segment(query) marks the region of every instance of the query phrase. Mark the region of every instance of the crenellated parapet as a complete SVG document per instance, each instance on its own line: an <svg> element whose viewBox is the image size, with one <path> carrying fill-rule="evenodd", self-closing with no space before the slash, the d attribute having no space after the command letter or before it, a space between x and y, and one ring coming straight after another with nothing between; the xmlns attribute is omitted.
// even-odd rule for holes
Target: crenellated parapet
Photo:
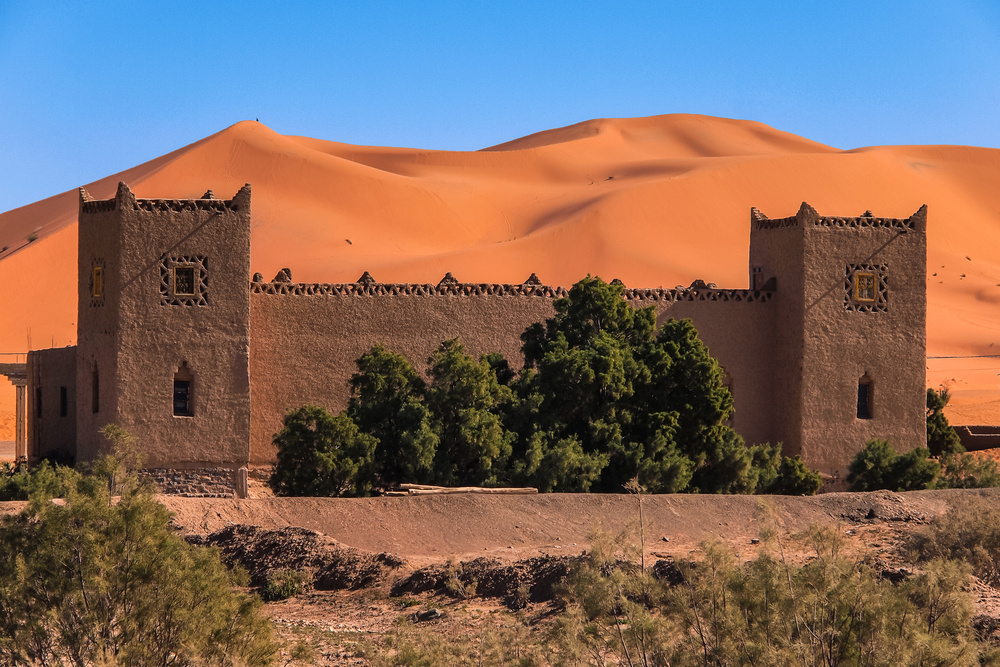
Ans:
<svg viewBox="0 0 1000 667"><path fill-rule="evenodd" d="M751 208L751 222L755 230L764 230L784 228L813 226L833 228L878 229L894 229L902 231L911 231L921 227L926 221L926 205L922 206L917 212L907 218L875 217L869 210L857 217L831 216L821 216L808 202L803 202L795 216L773 219L769 218L755 207Z"/></svg>
<svg viewBox="0 0 1000 667"><path fill-rule="evenodd" d="M768 301L775 293L771 290L723 289L712 287L668 288L625 288L623 295L626 300L632 302L643 302L647 301L652 303L663 302L667 303L682 302L750 302L762 303Z"/></svg>
<svg viewBox="0 0 1000 667"><path fill-rule="evenodd" d="M231 200L216 199L212 190L208 190L200 199L144 199L136 198L125 183L121 182L115 197L107 200L96 200L83 188L79 188L80 202L80 212L86 214L109 212L117 210L135 210L147 212L170 212L203 211L214 212L237 211L245 204L249 202L250 185L246 184Z"/></svg>
<svg viewBox="0 0 1000 667"><path fill-rule="evenodd" d="M438 284L390 283L379 283L366 271L355 283L292 283L290 270L284 267L271 282L265 282L261 274L255 274L250 286L252 294L304 296L460 296L475 297L479 296L560 298L568 295L569 291L566 287L543 285L534 273L523 283L461 283L449 272ZM766 302L774 293L770 290L722 289L696 279L689 288L623 288L623 297L630 302L666 303L703 301L716 302Z"/></svg>

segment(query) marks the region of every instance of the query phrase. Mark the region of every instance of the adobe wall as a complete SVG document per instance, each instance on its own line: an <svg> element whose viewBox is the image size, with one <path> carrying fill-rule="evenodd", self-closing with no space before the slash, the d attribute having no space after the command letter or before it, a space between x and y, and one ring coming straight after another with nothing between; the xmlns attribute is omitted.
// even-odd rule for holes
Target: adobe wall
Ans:
<svg viewBox="0 0 1000 667"><path fill-rule="evenodd" d="M251 464L263 465L274 461L273 438L286 411L311 402L337 412L346 406L349 395L348 379L356 372L355 360L378 342L408 358L422 374L426 369L426 360L441 341L459 336L472 356L499 351L518 369L522 363L520 334L532 323L543 321L554 314L553 299L566 294L566 289L535 285L444 284L410 285L367 282L329 285L255 281L252 285L251 312ZM768 293L705 288L689 290L625 289L625 296L633 307L655 306L659 324L669 317L692 317L701 336L732 377L737 412L732 425L753 443L769 440L767 411L772 403L770 369L764 355L769 329Z"/></svg>
<svg viewBox="0 0 1000 667"><path fill-rule="evenodd" d="M956 426L955 430L963 447L968 451L978 451L1000 447L1000 427L995 426L973 425Z"/></svg>
<svg viewBox="0 0 1000 667"><path fill-rule="evenodd" d="M348 379L357 371L354 361L378 343L404 356L423 374L427 359L443 340L459 337L472 356L499 351L517 368L523 363L519 336L528 325L553 316L553 288L511 285L505 294L474 293L479 286L459 285L441 288L434 285L306 285L294 283L254 283L251 301L251 464L268 464L274 461L273 436L280 429L284 413L306 404L316 404L336 412L346 407L349 392Z"/></svg>
<svg viewBox="0 0 1000 667"><path fill-rule="evenodd" d="M107 258L105 291L118 308L105 305L117 355L107 381L101 372L101 412L90 419L93 427L115 420L139 441L148 467L201 468L245 465L249 457L250 394L249 389L249 313L250 191L246 186L231 201L206 198L191 200L136 199L123 183L115 199L105 202L83 202L81 206L81 230L102 227L117 239L118 256ZM193 375L191 397L193 416L175 416L173 398L175 375L185 364ZM193 267L192 295L174 283L177 267ZM101 349L88 344L88 355L81 359L81 387L89 384L90 354L100 359ZM89 459L99 450L100 439L90 439L80 455ZM80 249L81 272L90 262L90 239ZM105 408L105 387L111 390L113 401ZM81 295L81 310L95 310ZM88 416L89 406L84 398L81 411ZM88 277L81 274L81 287L85 290ZM109 208L111 219L102 217Z"/></svg>
<svg viewBox="0 0 1000 667"><path fill-rule="evenodd" d="M795 217L776 220L769 220L755 209L751 209L751 218L749 270L751 282L756 280L774 290L770 304L771 310L767 341L762 342L763 355L770 367L771 388L769 394L771 400L764 418L771 420L769 428L774 444L782 442L784 454L790 456L803 455L801 395L802 397L803 304L802 297L804 278L802 266L803 242Z"/></svg>
<svg viewBox="0 0 1000 667"><path fill-rule="evenodd" d="M845 218L819 216L814 212L803 220L805 286L803 328L803 439L810 444L803 457L809 465L828 471L846 472L845 462L871 438L889 439L900 453L926 445L925 405L926 327L926 208L907 219L865 217ZM861 270L878 276L877 300L871 304L854 301L853 273ZM857 418L858 382L866 374L872 382L872 419Z"/></svg>
<svg viewBox="0 0 1000 667"><path fill-rule="evenodd" d="M115 420L117 411L117 384L115 380L120 340L118 311L123 284L121 272L114 269L119 263L121 244L115 200L95 201L81 187L78 231L78 281L77 348L76 383L77 461L93 459L105 441L98 433L104 425ZM103 288L101 297L93 297L94 268L102 269ZM95 402L95 373L98 397Z"/></svg>
<svg viewBox="0 0 1000 667"><path fill-rule="evenodd" d="M44 458L61 454L76 455L76 369L77 347L72 347L46 349L29 352L27 358L29 400L27 418L29 425L28 458L30 463L35 463Z"/></svg>
<svg viewBox="0 0 1000 667"><path fill-rule="evenodd" d="M776 315L775 293L764 291L734 290L713 290L706 292L717 300L679 300L670 304L658 305L657 325L668 319L691 319L701 339L726 372L735 410L729 425L743 437L748 445L770 442L776 445L785 438L779 428L784 412L774 408L780 404L780 384L773 362ZM630 300L633 305L642 305Z"/></svg>

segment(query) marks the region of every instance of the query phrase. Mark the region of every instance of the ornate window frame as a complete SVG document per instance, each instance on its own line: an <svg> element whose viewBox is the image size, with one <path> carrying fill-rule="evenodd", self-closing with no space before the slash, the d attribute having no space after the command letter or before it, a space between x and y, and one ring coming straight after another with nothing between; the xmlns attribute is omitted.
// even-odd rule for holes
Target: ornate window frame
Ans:
<svg viewBox="0 0 1000 667"><path fill-rule="evenodd" d="M160 273L160 283L161 305L188 306L209 306L209 277L207 256L199 255L166 257L161 260Z"/></svg>
<svg viewBox="0 0 1000 667"><path fill-rule="evenodd" d="M92 264L89 277L88 288L90 296L90 303L91 307L104 307L106 290L104 267L105 263L103 258L92 258Z"/></svg>
<svg viewBox="0 0 1000 667"><path fill-rule="evenodd" d="M888 312L889 285L888 280L888 264L862 263L855 263L845 265L844 290L844 306L847 311L874 313L878 312Z"/></svg>

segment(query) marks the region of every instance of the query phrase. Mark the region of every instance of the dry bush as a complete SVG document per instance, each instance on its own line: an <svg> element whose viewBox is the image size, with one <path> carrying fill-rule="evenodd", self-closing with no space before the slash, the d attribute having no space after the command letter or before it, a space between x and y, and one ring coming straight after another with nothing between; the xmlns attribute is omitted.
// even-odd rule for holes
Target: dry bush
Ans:
<svg viewBox="0 0 1000 667"><path fill-rule="evenodd" d="M982 496L956 497L952 505L944 514L933 519L927 527L913 534L908 549L912 558L920 563L936 559L952 559L968 563L977 577L995 587L1000 586L1000 511L991 505L994 500Z"/></svg>
<svg viewBox="0 0 1000 667"><path fill-rule="evenodd" d="M599 555L575 572L567 588L565 613L557 620L555 641L561 664L696 665L861 665L922 664L979 665L986 654L973 636L967 567L954 561L934 560L927 563L924 573L893 585L864 562L843 555L839 533L833 528L813 528L805 536L815 557L805 566L793 566L767 549L753 561L741 562L726 545L715 542L703 543L703 558L679 563L683 581L675 585L653 580L638 567L622 567Z"/></svg>

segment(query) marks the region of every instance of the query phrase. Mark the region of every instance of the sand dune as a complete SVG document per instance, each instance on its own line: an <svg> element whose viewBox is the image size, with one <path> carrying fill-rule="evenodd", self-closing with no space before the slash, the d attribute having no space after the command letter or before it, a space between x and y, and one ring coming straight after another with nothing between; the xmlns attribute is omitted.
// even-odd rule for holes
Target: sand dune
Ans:
<svg viewBox="0 0 1000 667"><path fill-rule="evenodd" d="M278 134L257 122L244 122L155 160L85 186L96 198L110 198L119 180L125 180L139 197L198 197L208 188L229 198L245 181L253 184L254 217L252 267L268 279L286 265L300 281L354 281L365 269L382 281L437 282L448 270L463 281L522 281L533 271L546 283L568 285L587 273L621 279L629 286L674 286L700 278L733 287L746 287L749 208L754 205L772 217L792 215L804 199L824 214L908 216L925 203L929 206L928 354L935 357L1000 354L1000 321L993 315L1000 300L1000 188L1000 150L957 146L890 146L842 151L754 122L688 115L596 120L540 133L472 153L358 146ZM0 323L0 353L37 348L75 343L76 195L74 190L0 215ZM951 385L959 423L1000 423L1000 358L929 359L928 383ZM0 416L12 412L13 389L0 390ZM9 436L0 417L0 441Z"/></svg>

